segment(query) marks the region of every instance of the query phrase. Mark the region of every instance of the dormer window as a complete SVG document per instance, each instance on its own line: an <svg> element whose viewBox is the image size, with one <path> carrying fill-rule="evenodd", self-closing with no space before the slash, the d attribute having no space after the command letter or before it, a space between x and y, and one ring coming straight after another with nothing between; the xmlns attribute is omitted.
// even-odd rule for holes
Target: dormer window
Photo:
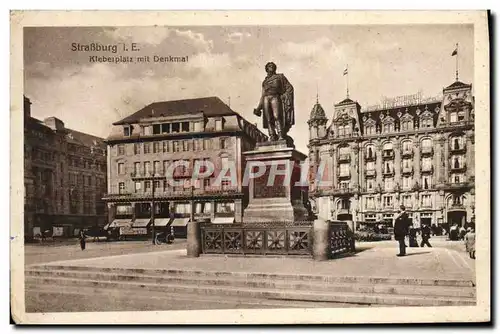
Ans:
<svg viewBox="0 0 500 334"><path fill-rule="evenodd" d="M388 122L383 125L383 132L385 133L389 133L394 131L394 125L391 121L391 123Z"/></svg>
<svg viewBox="0 0 500 334"><path fill-rule="evenodd" d="M216 131L221 131L223 128L223 124L222 119L216 119L215 122L215 127Z"/></svg>
<svg viewBox="0 0 500 334"><path fill-rule="evenodd" d="M172 123L171 126L172 133L179 133L180 131L180 123Z"/></svg>
<svg viewBox="0 0 500 334"><path fill-rule="evenodd" d="M375 134L375 127L372 125L368 126L365 129L366 135L370 135Z"/></svg>
<svg viewBox="0 0 500 334"><path fill-rule="evenodd" d="M153 127L153 134L161 134L161 124L154 124Z"/></svg>
<svg viewBox="0 0 500 334"><path fill-rule="evenodd" d="M124 136L128 137L131 136L132 129L130 125L125 125L127 126L124 126L123 130Z"/></svg>
<svg viewBox="0 0 500 334"><path fill-rule="evenodd" d="M189 132L189 122L182 122L181 125L181 131L184 132Z"/></svg>
<svg viewBox="0 0 500 334"><path fill-rule="evenodd" d="M421 128L431 128L432 126L432 119L430 118L424 118L426 119L422 119L421 124Z"/></svg>

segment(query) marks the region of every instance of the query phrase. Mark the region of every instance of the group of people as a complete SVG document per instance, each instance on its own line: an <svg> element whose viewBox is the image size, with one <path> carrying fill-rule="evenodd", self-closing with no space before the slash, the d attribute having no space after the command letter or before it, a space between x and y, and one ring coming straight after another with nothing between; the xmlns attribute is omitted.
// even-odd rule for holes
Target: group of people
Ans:
<svg viewBox="0 0 500 334"><path fill-rule="evenodd" d="M416 238L417 234L416 230L412 228L412 222L407 213L404 205L401 205L400 209L395 219L394 228L394 235L399 244L399 252L397 256L406 256L406 236L408 236L409 242L409 247L418 247L418 243ZM431 237L431 227L427 224L422 224L421 229L421 239L420 247L432 247L429 241Z"/></svg>

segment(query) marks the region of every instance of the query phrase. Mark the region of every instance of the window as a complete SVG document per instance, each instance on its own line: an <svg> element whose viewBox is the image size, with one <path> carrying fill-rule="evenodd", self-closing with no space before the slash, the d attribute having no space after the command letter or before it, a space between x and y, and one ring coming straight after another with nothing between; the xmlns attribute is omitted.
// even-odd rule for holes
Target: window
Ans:
<svg viewBox="0 0 500 334"><path fill-rule="evenodd" d="M210 139L204 139L204 150L207 150L212 149L212 143Z"/></svg>
<svg viewBox="0 0 500 334"><path fill-rule="evenodd" d="M184 132L189 132L189 122L182 122L181 125L181 131Z"/></svg>
<svg viewBox="0 0 500 334"><path fill-rule="evenodd" d="M161 134L161 124L153 124L153 134Z"/></svg>
<svg viewBox="0 0 500 334"><path fill-rule="evenodd" d="M224 149L228 148L226 147L227 143L226 145L226 140L225 138L221 138L220 141L220 149Z"/></svg>
<svg viewBox="0 0 500 334"><path fill-rule="evenodd" d="M424 190L430 189L432 185L431 181L432 181L431 177L428 175L426 175L422 177L422 186Z"/></svg>
<svg viewBox="0 0 500 334"><path fill-rule="evenodd" d="M424 139L423 139L421 143L422 143L422 147L425 148L431 148L432 146L432 140L428 138Z"/></svg>
<svg viewBox="0 0 500 334"><path fill-rule="evenodd" d="M150 162L144 162L144 171L145 175L147 175L151 172L150 169Z"/></svg>
<svg viewBox="0 0 500 334"><path fill-rule="evenodd" d="M160 142L154 142L153 145L153 153L160 153Z"/></svg>
<svg viewBox="0 0 500 334"><path fill-rule="evenodd" d="M135 162L134 165L134 173L135 175L139 175L140 173L140 162Z"/></svg>
<svg viewBox="0 0 500 334"><path fill-rule="evenodd" d="M402 199L402 203L406 208L410 208L414 205L412 205L411 195L403 195Z"/></svg>
<svg viewBox="0 0 500 334"><path fill-rule="evenodd" d="M422 168L424 171L428 171L431 170L432 164L432 159L429 157L425 157L423 158L422 159Z"/></svg>
<svg viewBox="0 0 500 334"><path fill-rule="evenodd" d="M173 151L175 152L179 152L180 150L180 148L179 141L173 141Z"/></svg>
<svg viewBox="0 0 500 334"><path fill-rule="evenodd" d="M372 179L368 179L366 180L367 190L370 191L374 189L374 180Z"/></svg>
<svg viewBox="0 0 500 334"><path fill-rule="evenodd" d="M194 151L200 151L202 150L203 142L204 141L200 140L194 139L194 143L193 141L194 147Z"/></svg>
<svg viewBox="0 0 500 334"><path fill-rule="evenodd" d="M373 146L368 146L367 149L367 157L369 158L373 158L374 156L374 150Z"/></svg>
<svg viewBox="0 0 500 334"><path fill-rule="evenodd" d="M118 174L124 174L125 172L124 163L118 163Z"/></svg>
<svg viewBox="0 0 500 334"><path fill-rule="evenodd" d="M411 152L412 150L412 142L410 141L404 141L402 147L403 145L403 151L406 152Z"/></svg>
<svg viewBox="0 0 500 334"><path fill-rule="evenodd" d="M450 115L450 123L454 123L457 122L457 112L451 112Z"/></svg>
<svg viewBox="0 0 500 334"><path fill-rule="evenodd" d="M150 152L150 143L144 143L143 146L144 154L149 154Z"/></svg>
<svg viewBox="0 0 500 334"><path fill-rule="evenodd" d="M427 195L422 195L421 199L421 203L422 207L431 207L432 205L431 199L431 195L425 194Z"/></svg>
<svg viewBox="0 0 500 334"><path fill-rule="evenodd" d="M141 182L135 182L135 191L136 193L140 191L141 187Z"/></svg>
<svg viewBox="0 0 500 334"><path fill-rule="evenodd" d="M129 136L131 135L131 127L129 126L125 126L123 129L124 136L128 137Z"/></svg>
<svg viewBox="0 0 500 334"><path fill-rule="evenodd" d="M375 127L372 125L368 126L365 129L366 135L370 135L375 134Z"/></svg>
<svg viewBox="0 0 500 334"><path fill-rule="evenodd" d="M401 122L401 130L405 131L410 130L412 130L412 121L408 120L405 120Z"/></svg>
<svg viewBox="0 0 500 334"><path fill-rule="evenodd" d="M159 180L155 180L154 179L153 184L155 190L160 189L161 185Z"/></svg>
<svg viewBox="0 0 500 334"><path fill-rule="evenodd" d="M153 166L153 173L156 175L160 173L160 161L154 161Z"/></svg>
<svg viewBox="0 0 500 334"><path fill-rule="evenodd" d="M393 178L385 178L384 181L384 187L386 191L392 191L393 189Z"/></svg>
<svg viewBox="0 0 500 334"><path fill-rule="evenodd" d="M145 192L147 192L151 191L151 181L144 181L144 188Z"/></svg>
<svg viewBox="0 0 500 334"><path fill-rule="evenodd" d="M458 114L458 119L459 123L460 121L464 121L465 119L465 112L463 111L459 111Z"/></svg>
<svg viewBox="0 0 500 334"><path fill-rule="evenodd" d="M168 168L168 161L164 160L162 166L163 164L162 168L163 166L163 172L165 176L166 174L166 172Z"/></svg>
<svg viewBox="0 0 500 334"><path fill-rule="evenodd" d="M394 172L393 161L386 161L384 165L384 172L387 173L392 173Z"/></svg>
<svg viewBox="0 0 500 334"><path fill-rule="evenodd" d="M392 197L393 196L383 196L383 201L384 207L391 207L393 206Z"/></svg>
<svg viewBox="0 0 500 334"><path fill-rule="evenodd" d="M163 144L163 151L164 153L169 152L170 148L170 146L168 141L164 141Z"/></svg>
<svg viewBox="0 0 500 334"><path fill-rule="evenodd" d="M432 118L424 118L426 119L422 119L421 124L421 128L431 128L432 126Z"/></svg>
<svg viewBox="0 0 500 334"><path fill-rule="evenodd" d="M383 125L383 132L386 133L394 132L394 123L390 122L388 122Z"/></svg>
<svg viewBox="0 0 500 334"><path fill-rule="evenodd" d="M405 189L406 190L411 188L411 185L412 181L411 177L403 177L403 189Z"/></svg>
<svg viewBox="0 0 500 334"><path fill-rule="evenodd" d="M134 153L135 155L140 154L140 144L138 143L134 143Z"/></svg>
<svg viewBox="0 0 500 334"><path fill-rule="evenodd" d="M125 148L123 144L119 145L118 146L118 155L124 155L125 153Z"/></svg>
<svg viewBox="0 0 500 334"><path fill-rule="evenodd" d="M119 185L119 194L123 194L125 191L125 184L124 182L120 182Z"/></svg>
<svg viewBox="0 0 500 334"><path fill-rule="evenodd" d="M211 182L209 181L211 181L210 178L204 178L203 181L203 187L206 188L210 187Z"/></svg>
<svg viewBox="0 0 500 334"><path fill-rule="evenodd" d="M222 189L229 189L231 187L231 183L230 180L222 180L221 183Z"/></svg>
<svg viewBox="0 0 500 334"><path fill-rule="evenodd" d="M184 140L183 142L182 140L183 146L183 151L190 151L190 141L188 140Z"/></svg>
<svg viewBox="0 0 500 334"><path fill-rule="evenodd" d="M216 204L216 212L219 213L233 213L234 211L234 202L222 202Z"/></svg>
<svg viewBox="0 0 500 334"><path fill-rule="evenodd" d="M375 201L374 197L367 197L365 203L365 208L368 210L374 210L375 208Z"/></svg>
<svg viewBox="0 0 500 334"><path fill-rule="evenodd" d="M216 131L221 131L223 127L222 123L222 119L216 119L215 121L215 125Z"/></svg>
<svg viewBox="0 0 500 334"><path fill-rule="evenodd" d="M411 161L413 160L409 159L403 159L403 169L405 170L409 170L411 167Z"/></svg>
<svg viewBox="0 0 500 334"><path fill-rule="evenodd" d="M174 133L179 133L180 131L180 123L172 123L171 126L171 132Z"/></svg>
<svg viewBox="0 0 500 334"><path fill-rule="evenodd" d="M161 132L164 133L170 133L170 124L168 123L164 123L162 124L161 125Z"/></svg>
<svg viewBox="0 0 500 334"><path fill-rule="evenodd" d="M350 201L347 199L341 199L339 202L340 209L345 210L349 210L350 206Z"/></svg>
<svg viewBox="0 0 500 334"><path fill-rule="evenodd" d="M343 176L349 176L349 166L350 168L349 164L340 164L340 175Z"/></svg>

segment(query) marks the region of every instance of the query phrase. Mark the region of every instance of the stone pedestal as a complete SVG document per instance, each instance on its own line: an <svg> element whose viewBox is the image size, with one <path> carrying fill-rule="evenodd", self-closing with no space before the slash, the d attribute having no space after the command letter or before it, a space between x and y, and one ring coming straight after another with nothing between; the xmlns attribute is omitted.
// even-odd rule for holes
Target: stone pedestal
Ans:
<svg viewBox="0 0 500 334"><path fill-rule="evenodd" d="M259 177L251 178L247 175L249 191L249 203L243 213L243 220L244 224L258 222L283 221L293 222L308 219L309 213L303 204L307 197L307 171L302 173L305 178L303 187L295 184L301 180L301 163L305 160L306 156L296 150L290 142L284 141L259 143L256 150L243 153L246 159L247 167L247 172L258 173L259 169L265 171L263 175ZM275 176L273 181L273 173Z"/></svg>

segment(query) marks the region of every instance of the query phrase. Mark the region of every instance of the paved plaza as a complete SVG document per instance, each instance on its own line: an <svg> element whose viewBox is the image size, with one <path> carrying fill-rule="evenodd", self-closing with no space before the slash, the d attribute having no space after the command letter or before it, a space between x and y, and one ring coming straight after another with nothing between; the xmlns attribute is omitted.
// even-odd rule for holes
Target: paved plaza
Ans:
<svg viewBox="0 0 500 334"><path fill-rule="evenodd" d="M467 257L466 252L443 247L423 248L408 248L406 257L396 257L397 245L395 241L384 241L382 242L365 242L357 245L357 251L355 255L320 262L307 258L275 257L238 257L219 255L203 255L199 258L187 258L185 249L181 244L169 246L136 246L140 252L135 253L131 251L125 254L103 254L98 258L75 259L51 262L51 264L112 268L171 269L195 270L204 271L258 272L288 274L307 274L353 276L433 278L439 279L456 278L474 279L475 274L475 262ZM454 247L461 249L462 243L452 243ZM448 244L451 242L443 241Z"/></svg>

